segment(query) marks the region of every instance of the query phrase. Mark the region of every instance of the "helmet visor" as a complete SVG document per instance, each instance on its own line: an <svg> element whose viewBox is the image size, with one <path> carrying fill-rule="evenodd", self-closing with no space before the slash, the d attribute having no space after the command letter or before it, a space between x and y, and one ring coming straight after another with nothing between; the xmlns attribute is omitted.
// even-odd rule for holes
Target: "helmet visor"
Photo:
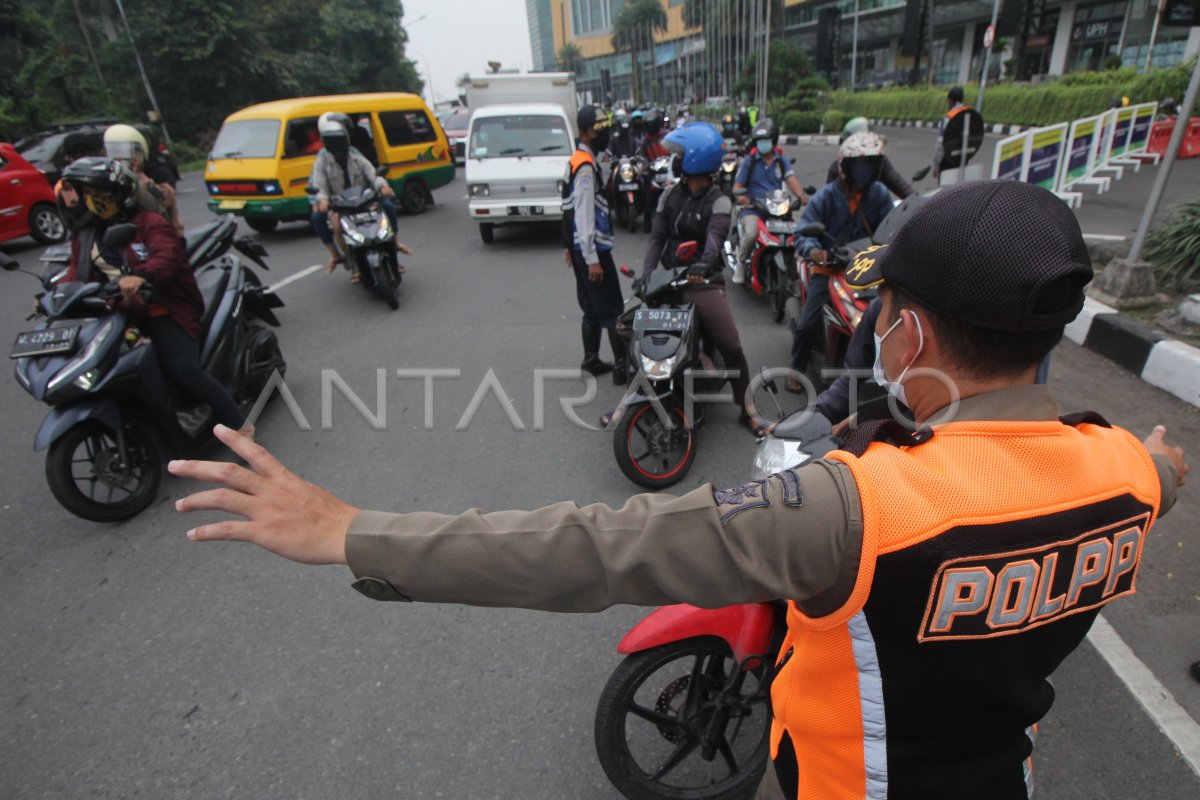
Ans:
<svg viewBox="0 0 1200 800"><path fill-rule="evenodd" d="M140 163L145 161L145 154L140 143L129 141L110 141L105 143L105 152L107 156L112 159L130 162L136 161Z"/></svg>
<svg viewBox="0 0 1200 800"><path fill-rule="evenodd" d="M323 133L322 138L323 144L330 154L339 159L347 158L350 147L349 138L343 130L336 133L332 132Z"/></svg>

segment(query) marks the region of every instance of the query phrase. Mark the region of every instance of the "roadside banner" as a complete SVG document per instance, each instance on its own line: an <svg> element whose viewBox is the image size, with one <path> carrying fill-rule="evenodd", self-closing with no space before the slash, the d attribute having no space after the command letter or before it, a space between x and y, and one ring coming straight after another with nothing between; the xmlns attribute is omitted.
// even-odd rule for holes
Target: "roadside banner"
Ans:
<svg viewBox="0 0 1200 800"><path fill-rule="evenodd" d="M1068 139L1067 155L1062 182L1063 188L1068 188L1071 184L1088 176L1093 167L1101 119L1098 115L1077 120L1071 123Z"/></svg>
<svg viewBox="0 0 1200 800"><path fill-rule="evenodd" d="M1132 131L1135 112L1135 107L1125 107L1116 110L1114 132L1109 157L1112 158L1122 156L1129 148L1130 135Z"/></svg>
<svg viewBox="0 0 1200 800"><path fill-rule="evenodd" d="M1111 156L1115 118L1115 110L1110 110L1100 115L1100 130L1097 141L1097 147L1095 163L1095 167L1102 167Z"/></svg>
<svg viewBox="0 0 1200 800"><path fill-rule="evenodd" d="M1141 153L1146 151L1149 143L1151 130L1157 110L1157 102L1150 102L1133 107L1134 117L1127 152L1129 154Z"/></svg>
<svg viewBox="0 0 1200 800"><path fill-rule="evenodd" d="M992 178L1001 180L1024 181L1028 170L1030 153L1029 146L1031 137L1030 133L1022 133L1004 139L997 143L994 158L992 172Z"/></svg>
<svg viewBox="0 0 1200 800"><path fill-rule="evenodd" d="M1036 129L1029 134L1030 143L1028 150L1029 154L1025 180L1053 192L1058 191L1063 160L1066 156L1066 143L1070 125L1066 122L1049 127Z"/></svg>

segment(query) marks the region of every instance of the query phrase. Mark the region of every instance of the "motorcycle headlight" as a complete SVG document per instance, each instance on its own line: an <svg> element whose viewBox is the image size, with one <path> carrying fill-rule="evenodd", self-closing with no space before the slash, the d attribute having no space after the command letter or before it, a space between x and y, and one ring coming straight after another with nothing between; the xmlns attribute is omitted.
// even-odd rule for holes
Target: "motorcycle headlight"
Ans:
<svg viewBox="0 0 1200 800"><path fill-rule="evenodd" d="M365 238L344 215L341 219L341 225L343 233L347 239L356 244L360 245L365 243Z"/></svg>
<svg viewBox="0 0 1200 800"><path fill-rule="evenodd" d="M625 164L621 166L619 174L622 181L625 182L632 182L635 178L635 172L632 166L628 164Z"/></svg>
<svg viewBox="0 0 1200 800"><path fill-rule="evenodd" d="M840 281L831 281L834 291L842 305L850 322L852 327L856 328L861 320L862 316L862 311L860 311L853 297L845 288Z"/></svg>
<svg viewBox="0 0 1200 800"><path fill-rule="evenodd" d="M55 376L48 385L48 391L53 392L63 383L93 358L110 335L114 326L114 318L110 318L104 322L79 355L67 363ZM88 380L82 383L78 380L74 381L79 387L86 390L90 389L98 375L98 371L93 369L84 375L78 376L80 379L97 372Z"/></svg>
<svg viewBox="0 0 1200 800"><path fill-rule="evenodd" d="M677 354L666 359L660 360L656 360L641 354L641 365L642 371L650 380L666 380L670 378L674 370L679 358Z"/></svg>
<svg viewBox="0 0 1200 800"><path fill-rule="evenodd" d="M737 167L737 162L733 160L723 161L722 166L722 171L728 173L734 173Z"/></svg>
<svg viewBox="0 0 1200 800"><path fill-rule="evenodd" d="M790 211L790 200L786 199L780 200L766 200L766 208L768 213L774 216L786 216Z"/></svg>
<svg viewBox="0 0 1200 800"><path fill-rule="evenodd" d="M759 443L753 465L753 479L758 480L783 471L801 466L811 460L812 456L801 450L799 442L768 436Z"/></svg>
<svg viewBox="0 0 1200 800"><path fill-rule="evenodd" d="M377 241L385 241L393 236L389 217L385 214L383 215L379 225L376 237Z"/></svg>

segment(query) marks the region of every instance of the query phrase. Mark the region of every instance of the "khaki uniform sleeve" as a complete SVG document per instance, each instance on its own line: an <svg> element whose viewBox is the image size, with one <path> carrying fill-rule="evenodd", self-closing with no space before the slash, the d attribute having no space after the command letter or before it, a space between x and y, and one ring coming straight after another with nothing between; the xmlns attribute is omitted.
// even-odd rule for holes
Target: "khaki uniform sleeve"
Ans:
<svg viewBox="0 0 1200 800"><path fill-rule="evenodd" d="M1152 459L1160 480L1161 490L1161 496L1158 516L1164 515L1172 508L1176 501L1178 493L1177 470L1174 464L1165 456L1155 455Z"/></svg>
<svg viewBox="0 0 1200 800"><path fill-rule="evenodd" d="M858 495L847 468L833 462L820 462L730 490L717 491L706 485L680 497L649 493L631 498L621 509L563 502L534 511L466 512L461 514L361 512L350 528L345 552L360 591L372 598L578 612L594 612L616 604L657 605L681 602L707 607L782 598L835 600L840 591L848 598L856 577L862 534Z"/></svg>

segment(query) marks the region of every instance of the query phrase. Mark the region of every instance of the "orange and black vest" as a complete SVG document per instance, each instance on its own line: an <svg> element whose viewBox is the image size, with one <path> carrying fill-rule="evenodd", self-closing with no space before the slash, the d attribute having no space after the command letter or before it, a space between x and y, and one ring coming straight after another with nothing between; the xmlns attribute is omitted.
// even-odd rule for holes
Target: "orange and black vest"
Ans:
<svg viewBox="0 0 1200 800"><path fill-rule="evenodd" d="M1133 592L1143 544L1158 511L1161 488L1153 461L1140 441L1092 415L1089 422L953 422L937 426L931 439L905 446L873 441L856 455L838 450L827 457L843 462L853 475L862 501L863 543L857 581L851 597L836 613L813 618L797 602L789 603L788 630L773 688L772 756L788 797L804 800L1026 798L1030 795L1034 726L1048 712L1055 694L1047 679L1087 633L1102 604Z"/></svg>

